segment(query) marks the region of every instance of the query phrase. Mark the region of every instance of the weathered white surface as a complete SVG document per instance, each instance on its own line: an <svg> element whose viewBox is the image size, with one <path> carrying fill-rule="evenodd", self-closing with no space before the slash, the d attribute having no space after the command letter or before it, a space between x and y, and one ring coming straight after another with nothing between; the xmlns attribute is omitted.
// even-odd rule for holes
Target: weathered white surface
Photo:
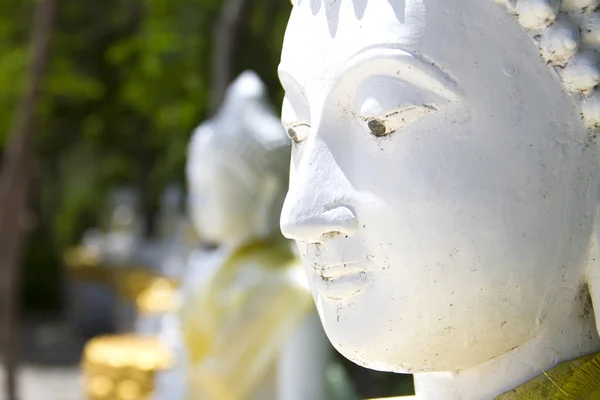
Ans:
<svg viewBox="0 0 600 400"><path fill-rule="evenodd" d="M78 367L54 367L27 365L23 365L20 371L19 378L20 398L24 400L84 400L83 389L81 385L81 374ZM5 400L5 386L4 371L0 369L0 399Z"/></svg>
<svg viewBox="0 0 600 400"><path fill-rule="evenodd" d="M600 350L599 342L587 294L587 282L596 304L600 304L600 283L595 255L594 229L599 197L598 154L595 136L582 121L579 104L584 93L568 94L560 75L540 57L539 43L501 6L492 1L470 0L296 1L285 37L279 74L286 92L281 119L294 143L290 189L280 221L284 234L298 242L326 334L339 351L353 361L374 369L414 373L418 399L491 399L554 366L558 361ZM557 1L520 1L520 22L529 27L547 27L556 19ZM574 59L568 65L584 72L570 74L568 84L586 86L594 71L591 61ZM563 30L547 45L564 58L570 50L568 31ZM590 48L575 55L588 58ZM594 102L587 107L597 114Z"/></svg>

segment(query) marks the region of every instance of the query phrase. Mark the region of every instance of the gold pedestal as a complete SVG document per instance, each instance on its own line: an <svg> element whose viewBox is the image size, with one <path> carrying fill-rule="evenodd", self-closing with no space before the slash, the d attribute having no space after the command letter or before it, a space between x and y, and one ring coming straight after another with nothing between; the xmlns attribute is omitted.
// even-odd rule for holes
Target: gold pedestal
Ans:
<svg viewBox="0 0 600 400"><path fill-rule="evenodd" d="M154 389L154 377L157 372L170 368L173 360L168 348L156 339L132 334L105 336L92 339L85 345L82 364L85 380L85 391L87 400L145 400L149 399Z"/></svg>

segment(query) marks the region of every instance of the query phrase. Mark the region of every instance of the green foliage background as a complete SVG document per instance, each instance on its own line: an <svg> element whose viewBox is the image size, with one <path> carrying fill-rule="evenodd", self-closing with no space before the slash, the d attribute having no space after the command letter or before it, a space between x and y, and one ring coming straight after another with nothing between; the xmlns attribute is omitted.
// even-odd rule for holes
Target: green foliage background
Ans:
<svg viewBox="0 0 600 400"><path fill-rule="evenodd" d="M168 182L182 182L187 142L194 127L208 115L209 63L214 25L219 15L222 0L107 0L99 1L61 0L57 26L52 43L52 60L36 133L37 161L32 200L37 222L26 247L24 305L29 309L51 309L60 306L60 257L66 247L77 242L85 229L96 224L108 190L117 185L127 184L138 188L142 193L143 209L151 228L160 193ZM244 17L235 67L237 72L252 68L265 80L275 105L280 104L282 93L275 73L279 58L284 31L291 4L284 0L251 0L248 15ZM0 146L5 143L17 98L23 87L23 77L28 56L27 43L31 22L33 0L0 2Z"/></svg>

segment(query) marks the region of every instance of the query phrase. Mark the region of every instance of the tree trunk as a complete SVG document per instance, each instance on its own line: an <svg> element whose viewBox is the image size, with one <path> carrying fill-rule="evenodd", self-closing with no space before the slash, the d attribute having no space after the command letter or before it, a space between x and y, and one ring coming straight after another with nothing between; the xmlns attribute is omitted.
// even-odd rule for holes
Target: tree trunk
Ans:
<svg viewBox="0 0 600 400"><path fill-rule="evenodd" d="M233 79L235 59L235 55L238 49L238 45L242 31L243 20L249 16L248 11L253 0L224 0L220 17L215 26L213 33L213 37L211 61L211 66L212 84L210 96L210 108L212 113L216 112L223 100L226 89L229 84Z"/></svg>
<svg viewBox="0 0 600 400"><path fill-rule="evenodd" d="M7 387L7 399L17 400L16 368L18 360L18 344L17 339L18 313L20 294L20 271L19 264L22 241L27 215L27 198L32 162L32 148L35 112L41 89L44 74L47 69L50 40L57 0L37 0L30 42L30 62L26 78L28 84L17 107L7 146L4 154L2 168L0 172L0 283L1 287L0 296L4 297L0 303L2 310L3 348Z"/></svg>

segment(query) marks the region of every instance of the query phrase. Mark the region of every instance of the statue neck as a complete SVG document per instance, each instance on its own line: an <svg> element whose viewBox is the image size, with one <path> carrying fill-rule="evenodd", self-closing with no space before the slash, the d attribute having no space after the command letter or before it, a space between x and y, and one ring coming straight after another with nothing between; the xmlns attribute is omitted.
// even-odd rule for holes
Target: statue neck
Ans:
<svg viewBox="0 0 600 400"><path fill-rule="evenodd" d="M524 345L500 356L469 369L453 372L419 373L414 376L415 383L416 399L423 400L465 400L492 399L519 386L551 369L560 362L574 359L600 350L600 340L597 335L593 316L586 320L575 315L566 321L562 329L554 329L544 332Z"/></svg>

